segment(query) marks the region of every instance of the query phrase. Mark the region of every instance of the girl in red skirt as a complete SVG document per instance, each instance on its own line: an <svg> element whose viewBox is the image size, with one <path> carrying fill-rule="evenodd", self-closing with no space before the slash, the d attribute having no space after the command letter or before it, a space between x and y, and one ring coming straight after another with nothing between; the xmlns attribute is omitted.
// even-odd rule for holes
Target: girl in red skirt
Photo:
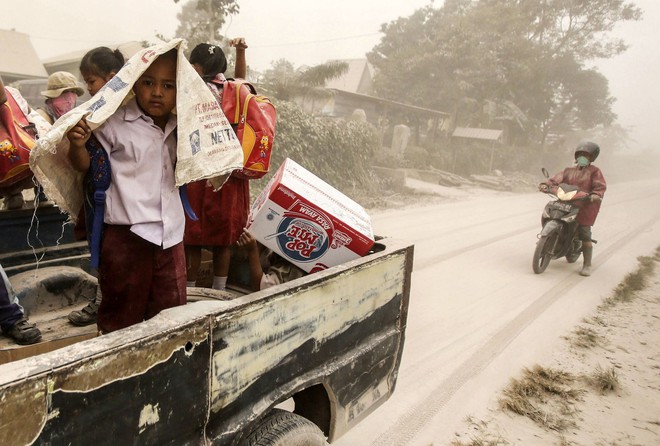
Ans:
<svg viewBox="0 0 660 446"><path fill-rule="evenodd" d="M186 225L184 237L188 286L196 286L201 260L201 247L210 247L213 253L213 289L225 289L231 254L231 246L237 242L247 221L250 197L248 180L239 178L232 175L219 191L215 192L205 179L187 185L187 193L192 208L199 220L194 222L186 216ZM196 46L191 53L190 62L207 84L219 103L222 104L222 84L225 80L224 73L227 68L226 56L219 46L204 43ZM236 48L236 58L235 77L244 78L246 74L245 43L243 38L231 40L230 45Z"/></svg>

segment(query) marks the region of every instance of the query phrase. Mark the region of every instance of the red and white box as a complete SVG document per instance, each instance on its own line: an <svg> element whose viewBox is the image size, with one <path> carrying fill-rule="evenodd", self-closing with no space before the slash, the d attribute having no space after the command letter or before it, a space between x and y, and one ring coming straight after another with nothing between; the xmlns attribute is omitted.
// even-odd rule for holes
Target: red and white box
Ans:
<svg viewBox="0 0 660 446"><path fill-rule="evenodd" d="M254 238L281 256L307 272L315 272L364 256L374 244L374 237L370 218L364 208L289 158L287 158L252 205L247 225Z"/></svg>

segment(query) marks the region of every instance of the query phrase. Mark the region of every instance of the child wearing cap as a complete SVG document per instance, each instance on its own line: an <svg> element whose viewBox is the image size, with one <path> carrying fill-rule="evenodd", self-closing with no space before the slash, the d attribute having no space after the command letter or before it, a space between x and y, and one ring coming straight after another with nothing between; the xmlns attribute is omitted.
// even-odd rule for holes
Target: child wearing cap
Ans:
<svg viewBox="0 0 660 446"><path fill-rule="evenodd" d="M84 89L79 85L75 76L69 72L61 71L50 74L48 79L47 90L41 92L42 95L46 97L45 104L45 108L36 109L46 121L52 124L60 117L74 108L76 104L77 97L84 95Z"/></svg>

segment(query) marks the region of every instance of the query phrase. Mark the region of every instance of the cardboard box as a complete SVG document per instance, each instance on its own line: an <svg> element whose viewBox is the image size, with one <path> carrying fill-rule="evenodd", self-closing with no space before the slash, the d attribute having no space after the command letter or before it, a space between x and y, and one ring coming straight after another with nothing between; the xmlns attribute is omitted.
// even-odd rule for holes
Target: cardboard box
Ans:
<svg viewBox="0 0 660 446"><path fill-rule="evenodd" d="M325 269L365 255L373 247L374 237L370 219L364 208L292 160L287 158L255 201L252 206L248 220L248 227L255 239L307 272L313 272Z"/></svg>

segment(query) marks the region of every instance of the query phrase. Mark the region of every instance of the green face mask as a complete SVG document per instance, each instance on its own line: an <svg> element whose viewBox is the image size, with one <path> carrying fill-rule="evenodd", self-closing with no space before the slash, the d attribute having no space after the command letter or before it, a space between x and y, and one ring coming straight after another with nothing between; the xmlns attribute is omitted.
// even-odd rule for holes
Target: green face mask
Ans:
<svg viewBox="0 0 660 446"><path fill-rule="evenodd" d="M580 167L585 167L589 165L590 163L589 159L587 157L583 156L579 156L576 161L577 161L577 165Z"/></svg>

